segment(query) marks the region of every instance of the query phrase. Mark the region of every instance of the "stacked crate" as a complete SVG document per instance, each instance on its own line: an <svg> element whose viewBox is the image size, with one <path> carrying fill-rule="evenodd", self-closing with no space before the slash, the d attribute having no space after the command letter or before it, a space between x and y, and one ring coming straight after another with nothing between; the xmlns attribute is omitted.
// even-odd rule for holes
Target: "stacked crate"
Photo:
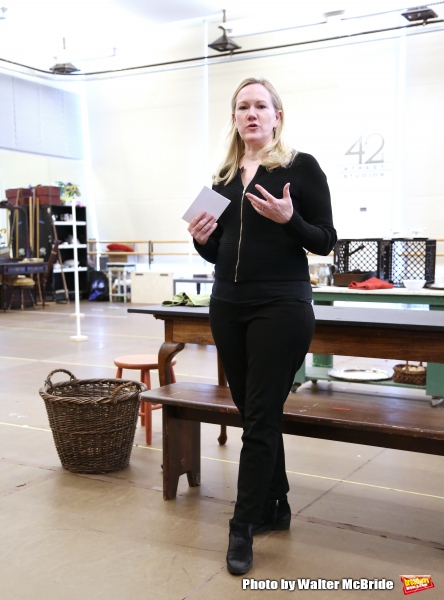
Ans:
<svg viewBox="0 0 444 600"><path fill-rule="evenodd" d="M424 279L427 284L433 283L435 279L436 241L423 238L408 239L404 238L392 239L372 238L374 239L339 239L334 250L334 261L336 273L378 277L380 279L391 282L396 286L402 286L402 281L406 279Z"/></svg>

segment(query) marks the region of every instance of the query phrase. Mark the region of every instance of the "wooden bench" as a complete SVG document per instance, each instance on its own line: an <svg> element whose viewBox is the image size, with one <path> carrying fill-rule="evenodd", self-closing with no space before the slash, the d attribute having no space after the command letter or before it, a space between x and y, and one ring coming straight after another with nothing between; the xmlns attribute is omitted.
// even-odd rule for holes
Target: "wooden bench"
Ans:
<svg viewBox="0 0 444 600"><path fill-rule="evenodd" d="M283 432L287 434L439 455L444 455L444 413L441 409L433 410L426 401L397 398L388 394L383 397L377 397L367 394L349 394L339 391L332 392L327 384L319 389L314 386L303 388L296 394L291 394L284 405ZM223 386L193 383L175 383L142 393L141 400L163 405L163 493L165 501L176 497L179 476L186 473L190 487L200 485L200 423L208 423L238 427L242 426L240 415L232 401L229 389Z"/></svg>

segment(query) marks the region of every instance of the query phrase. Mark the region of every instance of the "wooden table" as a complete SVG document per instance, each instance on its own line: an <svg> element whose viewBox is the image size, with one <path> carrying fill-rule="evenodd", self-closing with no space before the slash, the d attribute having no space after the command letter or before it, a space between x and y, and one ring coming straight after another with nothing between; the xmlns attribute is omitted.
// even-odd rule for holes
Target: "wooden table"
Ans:
<svg viewBox="0 0 444 600"><path fill-rule="evenodd" d="M329 286L323 287L314 287L312 290L314 303L327 305L337 301L354 302L372 302L402 304L406 305L421 304L427 305L432 309L444 310L444 290L438 290L426 288L416 291L409 290L405 288L397 288L378 290L356 290L345 287Z"/></svg>
<svg viewBox="0 0 444 600"><path fill-rule="evenodd" d="M345 287L326 286L324 287L313 288L313 300L315 305L332 306L337 302L400 304L404 305L425 305L430 310L444 310L444 290L425 288L415 291L409 290L404 287L380 290L356 290ZM304 364L296 375L294 388L305 381L330 380L328 372L333 366L333 356L314 354L312 366L308 367ZM424 388L427 394L433 398L439 398L444 396L444 365L429 362L427 366L427 379ZM401 385L393 382L376 382L371 385ZM402 384L402 387L412 387L407 384Z"/></svg>
<svg viewBox="0 0 444 600"><path fill-rule="evenodd" d="M444 364L444 311L426 311L352 307L314 306L316 321L316 329L309 352L327 355L336 355L418 361ZM165 322L165 340L159 351L159 377L161 386L171 384L170 371L171 359L183 349L186 343L214 345L209 323L209 309L194 307L168 307L155 305L128 309L130 313L149 314ZM219 385L227 385L222 366L218 360L218 375Z"/></svg>
<svg viewBox="0 0 444 600"><path fill-rule="evenodd" d="M394 359L404 359L406 355L413 361L428 361L444 363L444 312L432 311L402 310L352 307L314 306L316 325L315 333L309 351L326 354ZM185 343L214 345L209 323L209 307L167 307L160 305L128 308L128 313L149 314L165 322L165 340L159 352L160 364L161 384L170 383L168 366L174 355L183 349Z"/></svg>
<svg viewBox="0 0 444 600"><path fill-rule="evenodd" d="M5 312L6 308L6 294L5 277L24 275L42 274L44 278L47 274L48 264L45 262L38 262L10 261L5 262L0 262L0 274L2 278L1 306ZM44 299L42 299L43 307L44 305Z"/></svg>

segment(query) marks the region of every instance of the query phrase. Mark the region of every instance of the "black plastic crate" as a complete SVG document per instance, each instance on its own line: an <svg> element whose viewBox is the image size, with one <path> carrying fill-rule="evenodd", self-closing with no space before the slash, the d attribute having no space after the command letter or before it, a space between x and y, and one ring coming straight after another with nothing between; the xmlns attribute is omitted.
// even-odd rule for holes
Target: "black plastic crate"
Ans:
<svg viewBox="0 0 444 600"><path fill-rule="evenodd" d="M386 239L374 238L372 239L342 239L337 242L334 249L334 262L337 273L346 273L351 272L360 273L375 272L378 278L384 280L389 280L391 271L391 247L392 241Z"/></svg>
<svg viewBox="0 0 444 600"><path fill-rule="evenodd" d="M392 239L390 281L396 286L402 286L402 281L406 279L424 279L429 284L435 282L436 244L436 240L424 239Z"/></svg>

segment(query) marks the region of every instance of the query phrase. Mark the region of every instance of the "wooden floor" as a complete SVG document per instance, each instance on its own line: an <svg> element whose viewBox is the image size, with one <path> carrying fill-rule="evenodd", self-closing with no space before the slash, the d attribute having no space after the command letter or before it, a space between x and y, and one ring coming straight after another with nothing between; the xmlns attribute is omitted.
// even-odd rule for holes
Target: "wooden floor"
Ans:
<svg viewBox="0 0 444 600"><path fill-rule="evenodd" d="M185 476L180 479L177 500L166 503L162 497L162 410L153 413L153 445L145 445L145 431L138 426L129 468L98 477L67 473L60 467L43 402L37 393L49 372L63 366L80 378L115 377L114 357L138 352L155 353L163 340L163 324L147 316L128 315L123 304L86 303L82 303L82 332L89 336L88 342L77 344L68 340L76 331L72 305L49 306L45 311L31 309L0 314L0 526L0 600L60 600L98 599L117 600L128 597L134 600L234 600L245 597L262 600L267 591L242 591L242 580L231 576L224 570L229 520L233 511L242 430L229 426L226 446L217 443L220 426L209 424L201 425L202 484L190 489ZM362 592L365 598L381 600L403 597L399 574L431 574L436 587L426 592L429 600L441 600L444 587L443 553L444 545L444 457L285 434L286 466L290 487L289 500L293 517L290 531L259 535L254 540L254 567L248 576L257 580L306 577L330 579L355 578L387 578L395 581L395 591ZM300 388L296 396L307 412L316 395L331 403L332 414L343 420L347 400L363 405L386 397L419 404L435 418L443 418L443 407L432 409L423 391L320 381L315 390L309 382ZM179 382L217 384L216 350L189 344L177 357L176 375ZM394 362L335 357L335 367L389 368ZM317 591L318 599L351 600L352 591ZM277 589L272 598L287 599L288 591ZM153 373L153 387L158 385L157 373Z"/></svg>

